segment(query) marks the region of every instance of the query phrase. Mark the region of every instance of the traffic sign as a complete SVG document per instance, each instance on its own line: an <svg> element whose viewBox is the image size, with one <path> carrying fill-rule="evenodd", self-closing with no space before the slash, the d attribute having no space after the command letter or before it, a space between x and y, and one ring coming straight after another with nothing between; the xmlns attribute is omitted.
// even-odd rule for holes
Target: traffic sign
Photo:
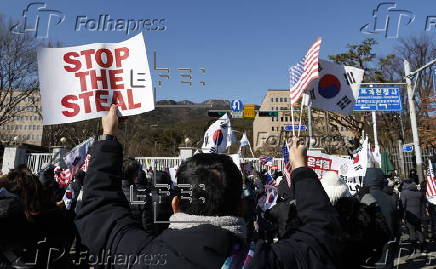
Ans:
<svg viewBox="0 0 436 269"><path fill-rule="evenodd" d="M285 125L284 128L285 131L291 131L296 130L305 131L307 130L307 126L305 125Z"/></svg>
<svg viewBox="0 0 436 269"><path fill-rule="evenodd" d="M276 111L259 111L258 115L260 116L258 117L278 117L278 112Z"/></svg>
<svg viewBox="0 0 436 269"><path fill-rule="evenodd" d="M212 110L208 111L208 116L211 117L220 117L227 113L227 111L225 110Z"/></svg>
<svg viewBox="0 0 436 269"><path fill-rule="evenodd" d="M231 111L230 113L231 113L232 118L243 118L243 111L237 112L235 112Z"/></svg>
<svg viewBox="0 0 436 269"><path fill-rule="evenodd" d="M244 109L243 113L244 117L255 117L256 115L255 109L255 105L253 104L246 104L248 105L244 105Z"/></svg>
<svg viewBox="0 0 436 269"><path fill-rule="evenodd" d="M359 89L359 96L354 106L354 112L373 112L371 111L380 112L399 112L403 110L401 96L399 87L363 87Z"/></svg>
<svg viewBox="0 0 436 269"><path fill-rule="evenodd" d="M242 104L241 100L232 100L230 104L230 108L232 112L240 112L242 111L244 106L243 107L243 102Z"/></svg>
<svg viewBox="0 0 436 269"><path fill-rule="evenodd" d="M403 152L413 152L414 148L415 147L411 144L406 144L404 145L403 146Z"/></svg>

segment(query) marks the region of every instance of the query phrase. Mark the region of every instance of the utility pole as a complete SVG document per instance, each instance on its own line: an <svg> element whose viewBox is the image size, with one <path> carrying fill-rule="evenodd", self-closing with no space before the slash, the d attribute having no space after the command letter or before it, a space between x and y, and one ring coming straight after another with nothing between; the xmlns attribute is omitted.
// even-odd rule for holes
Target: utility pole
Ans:
<svg viewBox="0 0 436 269"><path fill-rule="evenodd" d="M378 146L378 141L377 130L376 113L377 112L373 111L371 112L372 118L373 127L374 141L374 145L377 146Z"/></svg>
<svg viewBox="0 0 436 269"><path fill-rule="evenodd" d="M372 118L373 130L374 140L374 144L377 148L378 144L377 127L376 115L376 111L372 111L371 114ZM370 85L370 87L373 87L373 85Z"/></svg>
<svg viewBox="0 0 436 269"><path fill-rule="evenodd" d="M413 98L413 94L412 83L410 76L411 72L410 67L410 63L406 60L404 60L404 67L407 90L409 107L410 119L412 131L414 147L415 151L416 163L416 168L420 183L424 180L423 177L423 165L421 152L418 133L416 117L416 113L415 106Z"/></svg>

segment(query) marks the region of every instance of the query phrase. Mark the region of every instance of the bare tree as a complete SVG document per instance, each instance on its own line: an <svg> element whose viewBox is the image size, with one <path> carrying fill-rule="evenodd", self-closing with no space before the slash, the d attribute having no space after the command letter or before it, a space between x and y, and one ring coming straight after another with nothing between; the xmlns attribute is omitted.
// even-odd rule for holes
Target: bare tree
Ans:
<svg viewBox="0 0 436 269"><path fill-rule="evenodd" d="M37 89L37 71L36 50L39 44L35 38L27 34L14 34L9 30L13 22L7 21L4 17L0 16L0 125L10 122L21 113L27 110L27 106L34 106L33 102L24 102L26 98L32 95ZM22 104L26 104L23 108Z"/></svg>

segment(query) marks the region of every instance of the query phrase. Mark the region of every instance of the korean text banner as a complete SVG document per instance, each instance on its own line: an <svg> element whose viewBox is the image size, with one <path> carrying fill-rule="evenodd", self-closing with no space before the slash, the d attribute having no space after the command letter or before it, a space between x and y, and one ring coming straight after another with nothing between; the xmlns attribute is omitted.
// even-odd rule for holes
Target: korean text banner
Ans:
<svg viewBox="0 0 436 269"><path fill-rule="evenodd" d="M76 122L103 116L106 114L112 104L118 104L121 116L128 116L150 111L154 109L154 103L151 77L148 64L145 44L141 33L134 37L119 43L97 43L80 46L61 48L43 48L38 51L38 66L43 119L44 125Z"/></svg>

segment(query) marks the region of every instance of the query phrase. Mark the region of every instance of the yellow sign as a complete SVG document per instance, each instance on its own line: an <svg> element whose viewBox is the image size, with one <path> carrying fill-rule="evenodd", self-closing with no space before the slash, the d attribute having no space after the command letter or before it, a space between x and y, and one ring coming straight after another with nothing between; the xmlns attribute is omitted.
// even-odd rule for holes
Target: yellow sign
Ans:
<svg viewBox="0 0 436 269"><path fill-rule="evenodd" d="M256 116L255 107L255 105L253 104L246 104L245 106L244 104L243 116L246 117L250 117L252 118Z"/></svg>

